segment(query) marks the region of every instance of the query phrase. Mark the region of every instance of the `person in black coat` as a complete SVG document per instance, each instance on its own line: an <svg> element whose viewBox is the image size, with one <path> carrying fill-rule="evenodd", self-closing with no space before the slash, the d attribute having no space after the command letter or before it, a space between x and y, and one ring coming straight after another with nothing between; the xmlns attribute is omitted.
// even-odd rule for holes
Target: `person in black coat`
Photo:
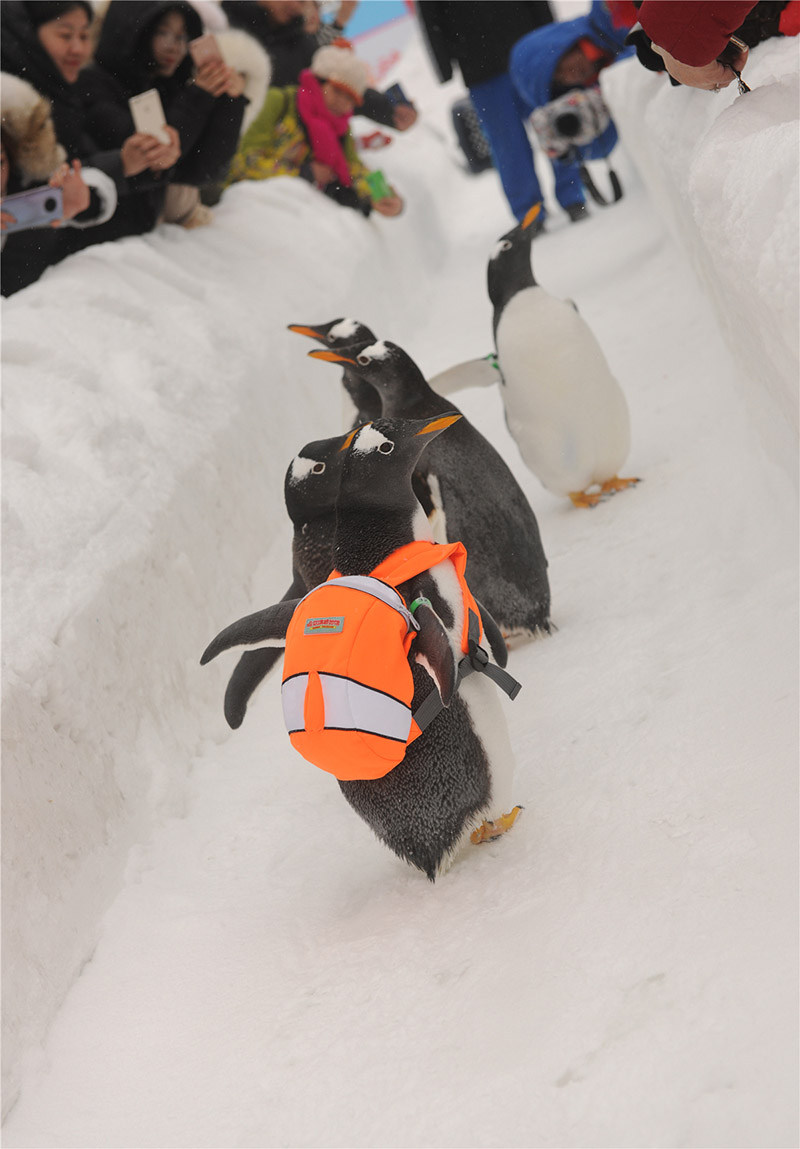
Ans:
<svg viewBox="0 0 800 1149"><path fill-rule="evenodd" d="M98 169L112 179L118 195L117 209L110 220L90 229L47 234L46 228L20 234L3 251L3 293L8 295L38 278L44 268L83 246L147 230L155 218L148 197L161 191L164 171L174 164L178 154L177 137L169 146L138 132L110 147L101 147L87 127L85 96L81 70L91 54L90 25L94 13L89 3L64 0L4 0L0 7L0 62L3 71L25 80L49 101L56 137L69 161L80 160L83 165Z"/></svg>
<svg viewBox="0 0 800 1149"><path fill-rule="evenodd" d="M241 28L256 38L267 51L272 61L272 87L297 86L301 71L309 68L315 52L325 41L316 33L307 30L304 0L222 0L221 6L231 26ZM361 105L356 108L355 114L363 115L375 122L402 131L411 126L417 118L415 110L411 104L396 104L382 93L372 88L366 88ZM334 24L333 28L341 35L345 35L344 28Z"/></svg>
<svg viewBox="0 0 800 1149"><path fill-rule="evenodd" d="M512 85L507 69L511 48L523 36L553 20L549 4L543 0L506 0L502 3L485 0L420 0L416 7L428 45L432 63L442 83L452 78L454 64L458 65L487 139L508 202L515 217L521 221L531 206L542 198L526 127L527 112ZM539 227L543 225L544 215L541 211L537 221Z"/></svg>
<svg viewBox="0 0 800 1149"><path fill-rule="evenodd" d="M95 139L112 148L134 130L128 103L129 98L153 87L159 92L167 123L178 131L181 153L179 161L169 173L169 182L196 188L222 178L236 150L246 104L244 78L224 62L205 63L195 71L187 44L203 33L202 20L193 5L176 0L110 0L93 64L86 72L88 122Z"/></svg>

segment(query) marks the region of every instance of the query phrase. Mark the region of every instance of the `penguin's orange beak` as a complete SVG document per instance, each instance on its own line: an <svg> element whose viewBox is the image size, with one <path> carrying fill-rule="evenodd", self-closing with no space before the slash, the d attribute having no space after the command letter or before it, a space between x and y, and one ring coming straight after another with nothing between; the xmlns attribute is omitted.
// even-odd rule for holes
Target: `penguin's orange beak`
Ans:
<svg viewBox="0 0 800 1149"><path fill-rule="evenodd" d="M415 434L419 435L417 436L441 432L456 422L462 417L461 414L455 414L444 416L432 421Z"/></svg>
<svg viewBox="0 0 800 1149"><path fill-rule="evenodd" d="M537 202L529 210L522 221L521 228L524 229L531 225L540 214L542 206L541 202Z"/></svg>
<svg viewBox="0 0 800 1149"><path fill-rule="evenodd" d="M362 428L369 424L362 424L352 430L345 440L344 444L339 448L339 453L343 452L349 449L355 436Z"/></svg>
<svg viewBox="0 0 800 1149"><path fill-rule="evenodd" d="M303 325L288 325L287 329L296 333L318 340L322 337L318 331L312 327Z"/></svg>
<svg viewBox="0 0 800 1149"><path fill-rule="evenodd" d="M356 360L341 355L333 351L325 350L314 350L308 353L309 358L310 357L324 361L335 363L345 363L355 365Z"/></svg>

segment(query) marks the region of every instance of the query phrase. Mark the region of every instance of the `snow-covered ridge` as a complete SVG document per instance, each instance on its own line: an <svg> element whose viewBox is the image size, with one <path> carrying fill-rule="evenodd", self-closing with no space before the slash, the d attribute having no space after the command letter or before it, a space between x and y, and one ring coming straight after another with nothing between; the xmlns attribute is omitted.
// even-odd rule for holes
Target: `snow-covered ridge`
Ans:
<svg viewBox="0 0 800 1149"><path fill-rule="evenodd" d="M744 73L751 91L740 98L735 83L716 95L670 86L663 74L649 73L631 58L602 73L602 87L624 140L651 197L678 242L688 254L702 286L713 303L721 330L741 370L731 385L742 387L766 451L797 481L800 272L798 265L800 214L799 47L797 37L770 39L752 50Z"/></svg>

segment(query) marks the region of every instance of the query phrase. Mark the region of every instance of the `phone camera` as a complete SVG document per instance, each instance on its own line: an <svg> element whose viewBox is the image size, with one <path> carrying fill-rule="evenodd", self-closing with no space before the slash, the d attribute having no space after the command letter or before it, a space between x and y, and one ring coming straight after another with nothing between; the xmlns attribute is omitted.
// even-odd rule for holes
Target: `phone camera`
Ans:
<svg viewBox="0 0 800 1149"><path fill-rule="evenodd" d="M44 200L44 206L45 210L49 213L57 211L57 199L51 196Z"/></svg>

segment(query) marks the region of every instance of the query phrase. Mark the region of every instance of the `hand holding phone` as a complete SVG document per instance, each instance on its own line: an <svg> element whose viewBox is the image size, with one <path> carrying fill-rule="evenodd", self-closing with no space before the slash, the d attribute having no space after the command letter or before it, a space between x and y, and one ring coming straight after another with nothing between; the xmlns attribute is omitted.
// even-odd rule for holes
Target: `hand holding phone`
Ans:
<svg viewBox="0 0 800 1149"><path fill-rule="evenodd" d="M209 63L220 64L224 63L219 47L215 38L211 33L206 33L188 43L189 51L195 64L198 68Z"/></svg>
<svg viewBox="0 0 800 1149"><path fill-rule="evenodd" d="M130 98L128 102L135 127L137 132L154 136L158 141L166 146L171 142L169 134L166 130L166 120L159 94L156 89L150 89Z"/></svg>
<svg viewBox="0 0 800 1149"><path fill-rule="evenodd" d="M366 179L369 186L373 202L376 202L387 197L391 197L393 193L385 178L384 173L380 170L374 170L367 174Z"/></svg>
<svg viewBox="0 0 800 1149"><path fill-rule="evenodd" d="M63 216L63 194L61 189L45 186L30 189L20 193L4 197L1 202L3 217L11 216L13 221L4 218L2 228L3 232L13 232L30 228L50 226L59 222Z"/></svg>

